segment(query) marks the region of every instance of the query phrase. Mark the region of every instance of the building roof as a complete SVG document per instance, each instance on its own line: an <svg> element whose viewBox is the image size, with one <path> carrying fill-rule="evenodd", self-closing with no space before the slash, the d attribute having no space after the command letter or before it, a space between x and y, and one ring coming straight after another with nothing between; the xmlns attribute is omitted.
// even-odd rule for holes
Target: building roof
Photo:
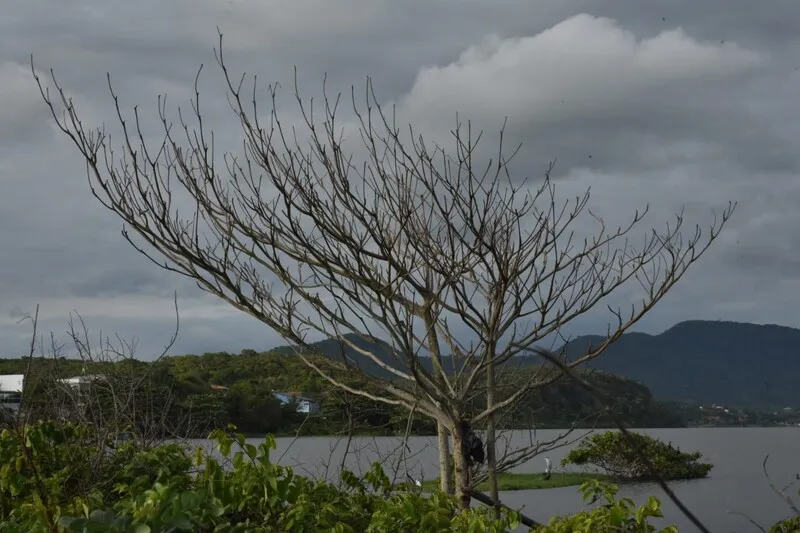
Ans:
<svg viewBox="0 0 800 533"><path fill-rule="evenodd" d="M7 392L22 392L24 383L24 374L8 374L6 375L0 375L0 391Z"/></svg>
<svg viewBox="0 0 800 533"><path fill-rule="evenodd" d="M299 392L273 392L273 394L283 396L290 396L296 399L300 400L304 400L312 402L316 402L317 400L304 396Z"/></svg>
<svg viewBox="0 0 800 533"><path fill-rule="evenodd" d="M102 380L106 380L108 378L104 375L84 375L68 378L64 378L60 379L61 382L69 385L78 384L90 383L94 381Z"/></svg>

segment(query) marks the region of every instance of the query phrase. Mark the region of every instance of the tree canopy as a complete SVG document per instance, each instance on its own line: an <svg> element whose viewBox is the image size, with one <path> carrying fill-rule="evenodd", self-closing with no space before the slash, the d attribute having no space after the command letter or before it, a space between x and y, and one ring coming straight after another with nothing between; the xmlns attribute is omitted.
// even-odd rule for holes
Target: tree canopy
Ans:
<svg viewBox="0 0 800 533"><path fill-rule="evenodd" d="M683 452L673 445L641 433L629 432L627 439L621 432L610 431L592 435L583 441L562 460L562 465L572 464L577 465L592 465L621 480L628 481L651 481L659 477L663 480L690 479L706 477L712 468L711 464L699 462L703 454L696 452Z"/></svg>

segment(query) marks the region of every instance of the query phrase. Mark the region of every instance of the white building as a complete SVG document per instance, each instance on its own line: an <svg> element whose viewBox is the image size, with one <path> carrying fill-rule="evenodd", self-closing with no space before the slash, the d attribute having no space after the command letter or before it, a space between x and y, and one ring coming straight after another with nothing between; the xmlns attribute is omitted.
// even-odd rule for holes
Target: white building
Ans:
<svg viewBox="0 0 800 533"><path fill-rule="evenodd" d="M79 392L84 392L88 391L92 384L98 381L106 379L106 376L100 375L84 375L68 378L63 378L59 380L62 383Z"/></svg>
<svg viewBox="0 0 800 533"><path fill-rule="evenodd" d="M4 408L13 411L18 411L20 406L24 387L24 374L11 374L9 375L0 375L0 408Z"/></svg>
<svg viewBox="0 0 800 533"><path fill-rule="evenodd" d="M301 396L300 393L294 392L277 392L273 395L284 405L295 404L297 413L314 414L320 412L320 404L315 400Z"/></svg>

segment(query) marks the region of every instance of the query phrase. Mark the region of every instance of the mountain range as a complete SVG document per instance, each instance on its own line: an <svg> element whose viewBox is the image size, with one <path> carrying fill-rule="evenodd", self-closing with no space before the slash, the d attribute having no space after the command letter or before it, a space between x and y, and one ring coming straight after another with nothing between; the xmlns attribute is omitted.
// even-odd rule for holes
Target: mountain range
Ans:
<svg viewBox="0 0 800 533"><path fill-rule="evenodd" d="M692 320L679 323L658 335L631 333L624 335L587 366L624 376L646 385L657 399L701 403L713 403L755 408L779 408L785 406L800 407L800 330L778 325L760 325L749 323ZM585 353L590 345L596 345L604 339L599 336L581 336L568 343L564 348L571 359Z"/></svg>
<svg viewBox="0 0 800 533"><path fill-rule="evenodd" d="M586 367L613 373L636 381L646 386L658 400L709 404L714 403L748 408L773 409L785 406L800 406L800 330L783 326L732 322L691 320L679 323L660 334L627 333L606 349L602 355L587 363ZM315 348L331 359L341 359L342 350L363 371L382 378L391 379L394 375L367 357L333 339L328 339L315 344ZM383 362L396 368L402 368L391 355L391 348L386 342L350 336L350 340L361 348L377 354ZM605 340L602 336L586 335L575 338L562 347L569 359L574 359ZM526 365L541 364L539 357L519 357L513 364ZM431 369L430 358L421 358L422 366ZM452 368L452 361L444 357L445 370ZM291 352L291 347L280 347L272 351Z"/></svg>

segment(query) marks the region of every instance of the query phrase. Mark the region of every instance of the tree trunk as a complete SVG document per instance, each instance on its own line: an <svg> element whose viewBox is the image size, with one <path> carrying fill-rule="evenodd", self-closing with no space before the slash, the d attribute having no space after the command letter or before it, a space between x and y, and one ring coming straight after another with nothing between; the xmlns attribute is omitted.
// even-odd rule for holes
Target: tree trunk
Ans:
<svg viewBox="0 0 800 533"><path fill-rule="evenodd" d="M454 494L454 488L453 481L451 456L449 444L449 433L446 427L441 422L437 422L437 440L439 457L440 479L440 487L442 491L447 494Z"/></svg>
<svg viewBox="0 0 800 533"><path fill-rule="evenodd" d="M497 481L496 460L495 431L495 421L493 413L487 417L486 434L486 443L485 441L488 476L489 495L493 500L499 502L499 494ZM487 360L486 379L487 377L487 387L486 406L487 410L491 409L494 405L495 399L495 382L493 354L494 350L490 349ZM499 510L495 509L498 515Z"/></svg>
<svg viewBox="0 0 800 533"><path fill-rule="evenodd" d="M455 433L453 435L453 453L455 465L455 494L459 501L462 509L470 508L471 498L470 473L468 459L464 445L465 443L465 435L461 427L457 426Z"/></svg>

